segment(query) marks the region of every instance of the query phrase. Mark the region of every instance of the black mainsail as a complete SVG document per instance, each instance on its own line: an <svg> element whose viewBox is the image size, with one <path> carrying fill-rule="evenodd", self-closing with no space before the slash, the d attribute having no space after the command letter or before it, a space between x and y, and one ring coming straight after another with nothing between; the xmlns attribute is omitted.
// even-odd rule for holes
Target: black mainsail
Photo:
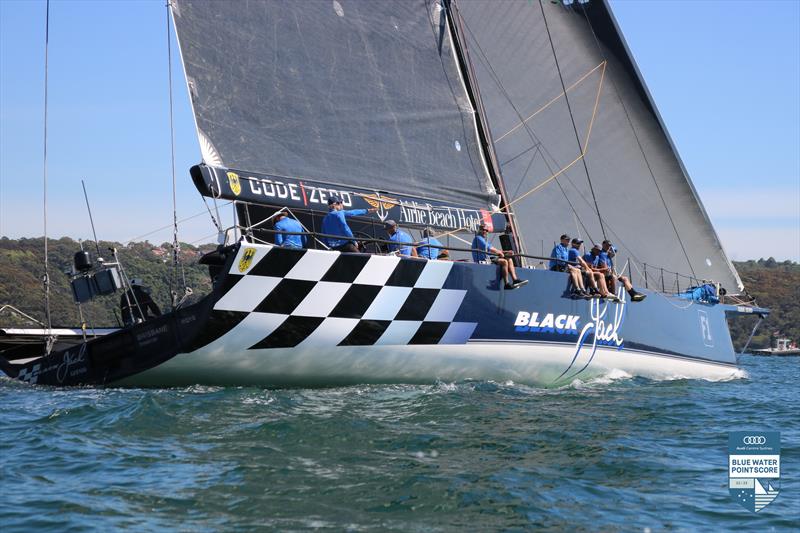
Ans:
<svg viewBox="0 0 800 533"><path fill-rule="evenodd" d="M382 2L363 0L313 0L298 2L218 2L173 0L173 12L205 164L259 173L417 195L464 206L486 208L499 202L482 154L474 114L454 52L449 23L440 3L433 0Z"/></svg>
<svg viewBox="0 0 800 533"><path fill-rule="evenodd" d="M640 269L645 263L701 279L713 279L734 292L743 285L724 251L633 60L605 0L557 3L541 0L460 0L458 4L502 174L525 250L534 254L549 249L556 237L566 231L597 242L606 237L615 242L623 258L629 257Z"/></svg>

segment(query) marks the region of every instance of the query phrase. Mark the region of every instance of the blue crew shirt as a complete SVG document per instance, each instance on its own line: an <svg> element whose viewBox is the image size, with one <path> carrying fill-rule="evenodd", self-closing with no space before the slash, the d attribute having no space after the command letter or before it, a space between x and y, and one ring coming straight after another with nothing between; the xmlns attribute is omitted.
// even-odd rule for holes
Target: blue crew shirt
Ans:
<svg viewBox="0 0 800 533"><path fill-rule="evenodd" d="M443 248L436 248L442 246L442 243L435 238L428 237L421 241L425 244L417 248L418 254L420 257L424 257L428 259L436 259L443 250Z"/></svg>
<svg viewBox="0 0 800 533"><path fill-rule="evenodd" d="M613 270L614 265L613 260L606 252L601 252L600 257L600 262L605 264L609 269L609 270Z"/></svg>
<svg viewBox="0 0 800 533"><path fill-rule="evenodd" d="M553 248L550 258L552 258L549 264L549 268L552 269L558 267L562 267L566 265L565 261L569 260L569 252L566 246L560 243Z"/></svg>
<svg viewBox="0 0 800 533"><path fill-rule="evenodd" d="M411 244L413 241L410 235L402 229L397 229L394 234L389 236L388 240L392 241L399 244L391 244L387 246L390 252L398 251L400 255L407 256L412 256L412 247L407 245L403 246L402 244Z"/></svg>
<svg viewBox="0 0 800 533"><path fill-rule="evenodd" d="M476 235L472 243L472 256L474 262L478 263L486 261L490 259L488 252L490 248L489 244L484 237L480 235Z"/></svg>
<svg viewBox="0 0 800 533"><path fill-rule="evenodd" d="M568 261L575 263L578 262L578 258L580 257L580 250L573 247L571 247L568 251Z"/></svg>
<svg viewBox="0 0 800 533"><path fill-rule="evenodd" d="M297 248L305 248L307 240L305 235L288 235L277 233L275 235L275 244L279 246ZM284 217L275 224L275 230L279 231L294 232L303 232L305 231L301 224L295 219L288 217Z"/></svg>
<svg viewBox="0 0 800 533"><path fill-rule="evenodd" d="M595 256L590 253L588 253L583 256L584 261L591 266L595 268L599 268L600 266L600 255Z"/></svg>
<svg viewBox="0 0 800 533"><path fill-rule="evenodd" d="M337 248L351 241L353 234L346 220L349 217L365 215L369 212L365 209L356 209L352 210L332 210L323 218L321 230L322 234L335 235L349 238L342 239L328 238L324 239L327 246L331 248Z"/></svg>

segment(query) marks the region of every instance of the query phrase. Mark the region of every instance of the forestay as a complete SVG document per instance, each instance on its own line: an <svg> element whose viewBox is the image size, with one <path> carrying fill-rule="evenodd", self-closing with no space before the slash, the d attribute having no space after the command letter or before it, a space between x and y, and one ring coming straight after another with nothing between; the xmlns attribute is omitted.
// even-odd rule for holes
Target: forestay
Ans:
<svg viewBox="0 0 800 533"><path fill-rule="evenodd" d="M561 3L532 1L461 0L457 3L465 28L468 53L475 70L501 170L523 245L528 253L547 253L560 234L567 232L598 243L603 238L598 210L607 236L620 248L619 264L629 257L641 268L644 263L722 283L732 293L742 288L740 279L727 258L620 33L608 6L603 1L575 2L568 7ZM564 96L559 69L568 100Z"/></svg>
<svg viewBox="0 0 800 533"><path fill-rule="evenodd" d="M315 0L276 2L215 2L191 0L172 0L173 13L205 163L270 175L311 180L436 199L459 205L484 208L498 202L481 150L474 115L454 53L449 24L440 3L434 0L377 1L367 0Z"/></svg>

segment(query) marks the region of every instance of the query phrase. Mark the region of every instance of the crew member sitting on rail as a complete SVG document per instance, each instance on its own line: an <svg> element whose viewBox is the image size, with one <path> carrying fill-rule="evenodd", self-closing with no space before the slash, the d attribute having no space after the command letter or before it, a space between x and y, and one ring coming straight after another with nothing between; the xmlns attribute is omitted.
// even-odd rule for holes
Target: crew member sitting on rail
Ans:
<svg viewBox="0 0 800 533"><path fill-rule="evenodd" d="M423 239L417 248L418 256L428 259L448 259L449 255L447 249L443 248L442 243L437 239L431 236L431 232L430 228L425 228L422 233Z"/></svg>
<svg viewBox="0 0 800 533"><path fill-rule="evenodd" d="M413 245L413 238L405 231L399 228L394 220L385 220L384 227L389 236L388 240L398 244L388 244L388 251L391 253L396 251L398 255L405 256L418 257L417 249Z"/></svg>
<svg viewBox="0 0 800 533"><path fill-rule="evenodd" d="M581 273L581 283L583 287L589 284L589 289L583 292L593 297L599 297L600 295L595 278L589 266L580 254L580 247L584 241L578 238L573 238L571 242L571 247L569 251L568 259L570 263L576 264Z"/></svg>
<svg viewBox="0 0 800 533"><path fill-rule="evenodd" d="M162 313L157 305L150 296L149 292L138 279L130 279L131 288L120 296L120 308L123 322L126 326L145 321L150 318L160 316ZM152 311L152 317L149 315Z"/></svg>
<svg viewBox="0 0 800 533"><path fill-rule="evenodd" d="M616 249L609 240L604 240L602 244L601 260L607 268L606 277L609 289L616 294L615 289L615 280L622 282L632 301L637 302L644 300L647 296L638 292L634 289L628 277L623 275L619 275L614 269L614 258L616 254Z"/></svg>
<svg viewBox="0 0 800 533"><path fill-rule="evenodd" d="M607 268L604 262L602 264L600 255L602 250L600 245L594 244L590 252L584 255L583 259L589 267L591 273L595 280L600 293L600 296L615 301L619 301L615 294L609 292L606 282L606 274Z"/></svg>
<svg viewBox="0 0 800 533"><path fill-rule="evenodd" d="M474 262L479 263L485 263L490 262L496 264L501 268L506 290L512 290L528 283L528 280L519 280L516 275L515 269L510 252L508 254L495 248L490 246L486 238L488 234L488 227L482 223L479 227L472 244L472 254Z"/></svg>
<svg viewBox="0 0 800 533"><path fill-rule="evenodd" d="M568 264L570 238L566 233L560 236L560 243L555 246L551 253L551 260L549 264L550 271L566 272L569 274L571 282L571 290L573 297L588 298L589 295L584 286L580 267Z"/></svg>
<svg viewBox="0 0 800 533"><path fill-rule="evenodd" d="M287 216L286 211L279 211L274 218L274 229L277 231L282 231L290 233L302 233L305 231L302 225L295 219ZM299 248L305 248L307 240L305 235L300 235L276 233L274 237L275 245L284 247Z"/></svg>
<svg viewBox="0 0 800 533"><path fill-rule="evenodd" d="M323 219L321 228L322 234L340 236L346 238L341 239L333 237L323 237L325 244L331 249L344 252L359 252L358 248L352 239L353 235L352 231L347 223L346 218L365 215L371 212L376 212L378 208L366 209L362 209L344 210L342 200L337 196L330 196L328 200L329 212Z"/></svg>

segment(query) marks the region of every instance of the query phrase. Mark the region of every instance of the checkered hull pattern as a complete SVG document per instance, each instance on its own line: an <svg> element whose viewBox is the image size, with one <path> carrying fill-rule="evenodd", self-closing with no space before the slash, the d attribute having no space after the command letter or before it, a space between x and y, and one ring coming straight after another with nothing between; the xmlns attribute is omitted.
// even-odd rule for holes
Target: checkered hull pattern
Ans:
<svg viewBox="0 0 800 533"><path fill-rule="evenodd" d="M261 245L242 245L225 280L224 292L213 307L217 311L228 311L246 314L243 320L225 336L244 349L311 348L318 347L465 344L478 324L453 321L468 291L442 288L454 263L443 261L428 261L387 256L346 254L328 251L300 250Z"/></svg>

